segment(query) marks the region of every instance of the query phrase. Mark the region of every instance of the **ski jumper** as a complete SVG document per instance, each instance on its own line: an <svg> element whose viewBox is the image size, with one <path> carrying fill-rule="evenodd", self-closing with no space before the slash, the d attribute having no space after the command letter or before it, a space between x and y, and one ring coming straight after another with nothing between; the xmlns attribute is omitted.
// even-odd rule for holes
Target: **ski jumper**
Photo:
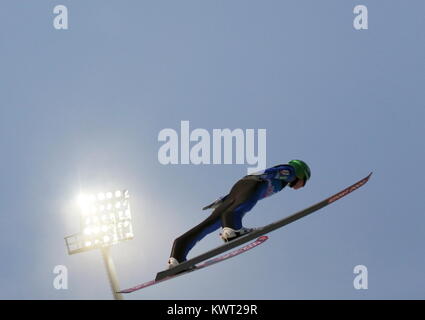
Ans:
<svg viewBox="0 0 425 320"><path fill-rule="evenodd" d="M209 234L222 227L228 227L237 230L242 228L242 220L245 214L253 208L258 201L282 190L286 185L295 181L296 177L294 168L289 165L277 165L262 172L248 175L241 179L233 186L228 195L222 198L218 207L213 211L211 215L202 222L179 237L174 241L170 257L174 257L177 261L181 262L185 261L188 253L195 245L199 241Z"/></svg>

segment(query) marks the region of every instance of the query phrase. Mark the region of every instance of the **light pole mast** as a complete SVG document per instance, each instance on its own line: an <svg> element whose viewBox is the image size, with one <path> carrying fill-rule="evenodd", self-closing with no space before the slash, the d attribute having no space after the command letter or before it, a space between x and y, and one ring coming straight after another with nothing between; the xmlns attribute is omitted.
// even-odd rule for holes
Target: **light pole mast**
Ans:
<svg viewBox="0 0 425 320"><path fill-rule="evenodd" d="M110 247L105 247L101 249L102 255L105 265L107 272L108 277L112 291L115 300L124 300L123 296L120 292L119 294L120 288L118 280L116 274L115 266L112 258L110 254Z"/></svg>

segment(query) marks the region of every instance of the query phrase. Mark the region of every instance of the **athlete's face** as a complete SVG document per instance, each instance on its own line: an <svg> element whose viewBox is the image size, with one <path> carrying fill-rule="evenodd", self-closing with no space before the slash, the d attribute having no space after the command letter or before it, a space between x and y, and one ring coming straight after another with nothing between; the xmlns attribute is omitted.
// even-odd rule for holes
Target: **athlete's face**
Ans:
<svg viewBox="0 0 425 320"><path fill-rule="evenodd" d="M299 178L297 182L295 185L294 184L292 188L296 190L301 188L304 187L304 180L300 179Z"/></svg>

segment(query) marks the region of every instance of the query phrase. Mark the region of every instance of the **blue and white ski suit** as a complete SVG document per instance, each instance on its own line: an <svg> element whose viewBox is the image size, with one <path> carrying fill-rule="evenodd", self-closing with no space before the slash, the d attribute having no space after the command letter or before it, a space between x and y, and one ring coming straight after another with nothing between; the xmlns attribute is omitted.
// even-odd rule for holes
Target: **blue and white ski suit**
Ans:
<svg viewBox="0 0 425 320"><path fill-rule="evenodd" d="M282 190L288 184L294 183L296 179L294 167L285 164L272 167L258 173L248 175L238 181L232 188L229 193L219 201L219 204L209 217L202 222L179 237L174 242L171 255L180 262L185 261L188 253L195 245L199 241L207 235L222 227L228 227L236 230L242 228L242 220L245 214L251 210L259 200L270 196Z"/></svg>

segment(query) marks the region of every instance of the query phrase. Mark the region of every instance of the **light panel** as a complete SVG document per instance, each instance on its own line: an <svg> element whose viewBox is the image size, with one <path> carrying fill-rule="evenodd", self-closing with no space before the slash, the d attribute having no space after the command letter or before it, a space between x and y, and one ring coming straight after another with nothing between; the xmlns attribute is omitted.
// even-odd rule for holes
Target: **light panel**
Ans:
<svg viewBox="0 0 425 320"><path fill-rule="evenodd" d="M79 195L78 202L81 209L81 222L82 232L65 238L69 253L71 254L91 250L97 248L114 245L120 242L132 239L134 236L131 221L131 214L129 200L129 194L127 190L115 190L117 191L101 192L96 194L86 195Z"/></svg>

